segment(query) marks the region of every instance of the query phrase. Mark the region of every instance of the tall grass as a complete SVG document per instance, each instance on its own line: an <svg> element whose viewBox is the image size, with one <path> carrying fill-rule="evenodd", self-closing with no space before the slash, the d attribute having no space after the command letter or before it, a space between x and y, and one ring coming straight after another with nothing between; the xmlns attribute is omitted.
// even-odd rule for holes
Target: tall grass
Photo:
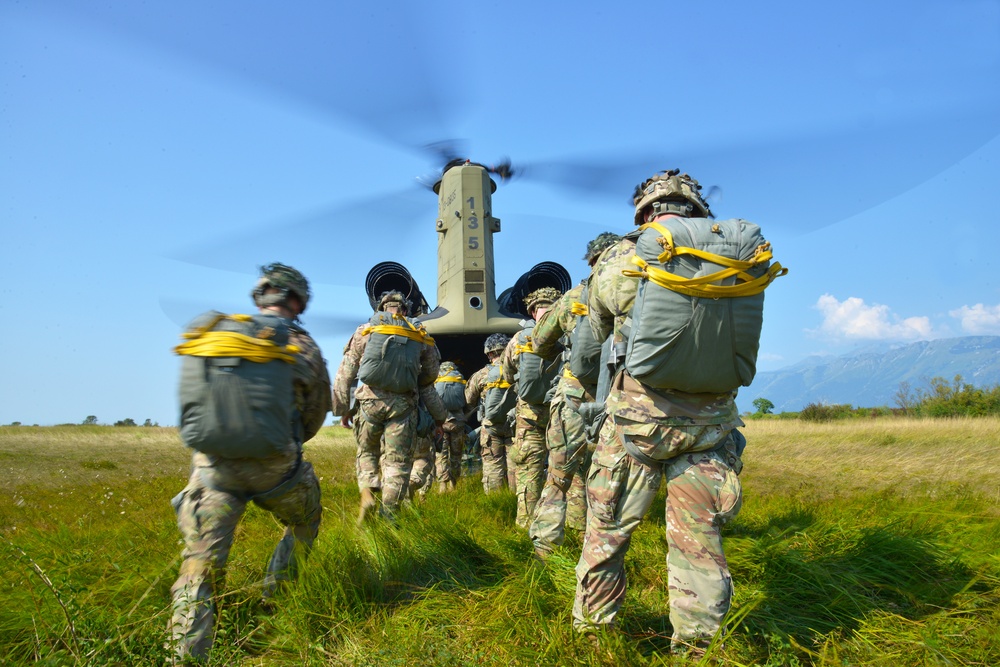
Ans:
<svg viewBox="0 0 1000 667"><path fill-rule="evenodd" d="M713 650L712 659L731 665L1000 665L1000 485L1000 420L874 420L817 424L772 420L754 421L748 428L743 511L724 533L736 590L728 637ZM377 522L356 529L357 490L353 478L353 445L348 431L329 427L306 450L322 479L324 512L320 536L298 583L284 592L275 611L260 606L260 576L281 529L267 513L251 507L239 529L221 594L213 665L670 665L662 497L635 534L627 561L629 591L617 631L602 636L597 647L573 634L570 617L580 539L573 533L544 565L531 560L530 539L514 525L515 503L511 492L484 496L476 478L462 480L457 491L406 509L395 524ZM0 467L7 479L0 501L0 664L163 664L170 587L179 563L179 537L168 501L185 483L188 458L172 429L89 427L42 428L4 427L0 429Z"/></svg>

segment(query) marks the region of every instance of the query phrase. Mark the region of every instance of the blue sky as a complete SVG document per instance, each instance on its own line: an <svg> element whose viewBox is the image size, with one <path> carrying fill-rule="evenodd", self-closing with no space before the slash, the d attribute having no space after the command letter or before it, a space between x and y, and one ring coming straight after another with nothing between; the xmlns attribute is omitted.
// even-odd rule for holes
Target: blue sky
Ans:
<svg viewBox="0 0 1000 667"><path fill-rule="evenodd" d="M995 0L935 2L743 3L468 3L288 3L75 3L44 1L0 4L0 219L5 275L0 288L0 319L10 335L1 366L0 423L113 422L126 417L175 424L177 360L170 352L184 320L209 307L245 313L257 265L272 261L291 263L312 279L316 296L304 318L335 370L348 333L342 323L367 317L364 275L379 260L405 264L434 301L436 198L415 183L436 166L420 145L461 138L470 158L487 163L508 155L527 175L497 189L492 206L504 229L495 239L498 287L506 287L538 260L560 261L576 279L583 277L582 248L598 232L631 228L630 187L659 168L680 167L722 194L712 205L717 217L743 217L761 225L790 274L769 288L759 369L772 371L814 354L838 354L868 344L1000 332L1000 292L995 265L1000 232L1000 3ZM569 172L579 188L545 178Z"/></svg>

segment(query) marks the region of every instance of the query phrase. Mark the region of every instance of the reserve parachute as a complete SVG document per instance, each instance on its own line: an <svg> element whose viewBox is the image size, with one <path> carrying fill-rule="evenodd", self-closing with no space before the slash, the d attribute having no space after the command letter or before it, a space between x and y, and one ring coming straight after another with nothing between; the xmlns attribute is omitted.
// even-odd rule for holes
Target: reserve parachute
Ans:
<svg viewBox="0 0 1000 667"><path fill-rule="evenodd" d="M483 418L496 426L502 425L506 423L508 413L516 406L517 394L513 386L502 378L502 370L499 359L490 365L487 375L483 397Z"/></svg>
<svg viewBox="0 0 1000 667"><path fill-rule="evenodd" d="M670 217L643 225L632 262L638 268L622 272L641 279L631 316L625 366L631 376L649 386L692 393L725 393L750 384L754 377L762 323L764 290L775 278L788 273L778 262L771 263L772 253L758 226L741 219L722 220Z"/></svg>
<svg viewBox="0 0 1000 667"><path fill-rule="evenodd" d="M441 369L435 383L435 389L441 398L446 409L453 412L464 411L466 406L465 397L466 381L456 366L446 363L441 365Z"/></svg>
<svg viewBox="0 0 1000 667"><path fill-rule="evenodd" d="M569 360L570 372L581 382L588 385L597 385L601 368L602 341L596 339L588 319L588 288L584 286L580 298L580 302L573 303L571 312L577 317L573 330L570 335L570 355Z"/></svg>

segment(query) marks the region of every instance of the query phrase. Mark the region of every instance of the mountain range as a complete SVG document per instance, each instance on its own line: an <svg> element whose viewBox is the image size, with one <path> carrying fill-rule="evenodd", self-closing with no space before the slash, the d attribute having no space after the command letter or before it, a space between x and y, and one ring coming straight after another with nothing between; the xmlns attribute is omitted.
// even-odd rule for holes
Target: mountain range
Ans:
<svg viewBox="0 0 1000 667"><path fill-rule="evenodd" d="M959 374L966 383L985 388L1000 384L1000 336L972 336L918 342L904 345L876 345L838 356L810 357L781 370L758 373L750 387L741 390L737 401L741 411L753 411L752 401L761 396L775 404L774 412L797 411L810 403L827 404L850 404L856 407L897 407L895 396L905 381L911 389L928 389L931 378L941 377L950 382Z"/></svg>

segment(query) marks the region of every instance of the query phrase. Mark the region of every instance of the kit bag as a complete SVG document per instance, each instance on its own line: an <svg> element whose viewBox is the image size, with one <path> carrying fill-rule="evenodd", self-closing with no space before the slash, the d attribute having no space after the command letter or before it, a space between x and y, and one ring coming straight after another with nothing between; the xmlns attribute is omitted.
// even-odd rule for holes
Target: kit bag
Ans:
<svg viewBox="0 0 1000 667"><path fill-rule="evenodd" d="M395 393L407 393L417 389L417 380L421 364L420 360L422 345L434 345L434 341L421 326L413 323L404 316L380 311L375 313L362 333L369 336L361 361L358 376L359 381L369 386Z"/></svg>
<svg viewBox="0 0 1000 667"><path fill-rule="evenodd" d="M180 436L186 446L205 453L226 458L263 458L285 450L296 436L293 370L299 348L288 344L289 326L285 319L273 314L231 315L210 311L193 320L182 337L186 340L173 350L182 357L179 391L181 412L180 421Z"/></svg>
<svg viewBox="0 0 1000 667"><path fill-rule="evenodd" d="M750 384L756 371L765 288L777 277L788 271L772 260L772 253L758 226L740 219L722 220L672 217L645 225L638 238L633 261L637 268L622 273L641 278L632 312L625 366L632 377L651 387L694 393L722 394Z"/></svg>
<svg viewBox="0 0 1000 667"><path fill-rule="evenodd" d="M580 302L572 304L572 313L576 315L576 321L570 336L570 356L569 360L570 372L581 382L588 385L596 385L600 374L601 364L602 341L597 340L588 320L588 289L585 285L582 291Z"/></svg>

